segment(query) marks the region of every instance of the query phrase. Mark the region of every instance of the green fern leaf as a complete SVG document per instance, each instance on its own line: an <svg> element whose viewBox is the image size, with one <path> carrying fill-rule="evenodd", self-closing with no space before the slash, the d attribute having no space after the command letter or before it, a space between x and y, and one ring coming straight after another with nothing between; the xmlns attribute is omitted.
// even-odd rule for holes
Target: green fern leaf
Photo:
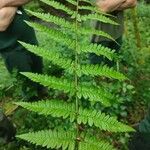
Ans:
<svg viewBox="0 0 150 150"><path fill-rule="evenodd" d="M102 12L100 9L95 6L96 7L92 6L79 6L79 9L82 10L87 10L92 12L92 14L97 14L95 13L100 14L100 17L103 15L107 17L107 16L110 17L115 17L113 15ZM115 23L116 25L116 22L113 22L113 25ZM88 20L90 20L89 18ZM106 21L105 19L104 21ZM102 18L101 17L101 19L102 19ZM96 19L95 18L95 20L96 20ZM118 24L117 23L117 25L118 25Z"/></svg>
<svg viewBox="0 0 150 150"><path fill-rule="evenodd" d="M48 14L41 13L35 12L34 12L27 10L29 13L47 22L55 23L55 24L60 26L63 27L68 28L72 31L75 32L75 24L71 23L70 22L65 20L65 19L58 17ZM93 29L80 27L79 29L79 33L85 35L90 35L92 34L102 36L106 38L110 39L114 41L114 39L108 34L102 31L97 30Z"/></svg>
<svg viewBox="0 0 150 150"><path fill-rule="evenodd" d="M77 70L79 70L79 74L92 75L93 77L96 76L104 76L110 78L118 79L119 80L123 80L127 79L124 75L119 72L116 71L112 68L110 68L106 65L102 66L98 65L86 64L88 65L81 65L79 69Z"/></svg>
<svg viewBox="0 0 150 150"><path fill-rule="evenodd" d="M92 35L90 34L95 35L96 35L104 37L113 41L115 41L114 38L105 32L98 30L90 28L84 28L80 27L79 29L79 33L83 35Z"/></svg>
<svg viewBox="0 0 150 150"><path fill-rule="evenodd" d="M127 78L124 75L106 66L92 65L85 65L80 64L79 57L80 53L94 53L98 55L98 56L102 55L106 57L111 60L118 58L114 52L115 51L96 44L91 44L87 42L80 40L82 35L95 35L102 36L111 40L115 41L110 35L102 31L95 29L91 28L87 28L83 26L82 22L87 21L99 21L107 24L118 25L115 21L108 17L105 16L109 15L100 12L92 0L83 0L79 1L73 0L66 0L69 4L74 5L72 10L59 1L51 0L40 0L50 6L54 8L65 12L71 17L71 21L68 21L64 18L55 16L48 13L43 13L33 12L28 10L29 13L43 20L43 21L55 24L54 29L50 28L46 26L35 23L26 23L47 35L47 37L66 47L74 51L75 58L74 60L63 57L61 55L55 48L49 51L41 47L28 44L20 42L23 46L31 52L46 59L68 71L72 75L73 73L74 81L64 78L66 77L58 78L52 76L42 75L35 73L20 73L33 81L55 90L59 90L70 95L70 100L74 102L70 103L58 100L42 101L31 103L25 102L15 103L31 111L33 111L46 116L50 115L57 118L57 117L70 120L72 122L72 126L78 126L81 124L89 125L90 127L94 126L102 130L112 132L130 132L135 130L120 122L115 118L98 111L90 109L86 109L81 106L80 99L84 100L86 99L93 103L97 102L101 102L105 106L110 106L116 100L114 96L107 90L100 87L97 87L90 83L80 80L82 75L95 76L103 76L107 77L121 80L125 80ZM75 131L53 130L36 132L20 135L18 137L40 146L55 149L67 149L72 150L76 149L83 150L90 150L91 148L94 150L116 150L110 144L102 140L99 141L95 138L88 135L82 137L83 133L82 135L77 127ZM80 14L79 10L90 10L91 14L83 15ZM82 2L86 2L90 6L83 6ZM67 29L67 33L63 32L65 27Z"/></svg>
<svg viewBox="0 0 150 150"><path fill-rule="evenodd" d="M90 20L94 20L109 24L116 25L117 25L119 24L109 18L104 16L104 15L96 13L92 14L91 14L80 16L80 19L84 21Z"/></svg>
<svg viewBox="0 0 150 150"><path fill-rule="evenodd" d="M71 59L65 58L62 57L60 53L55 50L47 50L41 47L29 44L23 43L25 42L20 42L23 46L31 52L39 56L43 57L43 58L48 60L52 62L52 63L57 65L63 68L63 69L67 69L71 72L74 72L70 69L72 69L71 67L73 63Z"/></svg>
<svg viewBox="0 0 150 150"><path fill-rule="evenodd" d="M79 49L79 53L78 51L79 55L81 53L94 53L99 56L102 55L109 59L110 60L114 60L112 59L117 57L115 53L115 50L112 50L99 44L94 44L92 43L90 44L87 43L85 44L80 45Z"/></svg>
<svg viewBox="0 0 150 150"><path fill-rule="evenodd" d="M28 25L32 27L41 32L42 32L47 35L47 37L51 38L51 39L60 44L67 46L69 48L74 49L75 47L75 41L71 39L64 34L59 30L49 28L45 26L35 23L28 22L26 21Z"/></svg>
<svg viewBox="0 0 150 150"><path fill-rule="evenodd" d="M110 14L108 14L101 11L96 5L96 1L94 0L82 0L80 1L85 2L89 5L88 6L84 5L86 6L83 5L79 6L79 10L87 10L92 12L90 13L95 13L99 14L103 15L102 14L106 16L113 16Z"/></svg>
<svg viewBox="0 0 150 150"><path fill-rule="evenodd" d="M110 107L114 100L114 95L113 95L109 92L103 89L98 87L94 87L84 83L84 84L79 86L79 89L77 94L79 98L83 97L83 98L87 99L92 102L101 102L103 105L108 107L109 105Z"/></svg>
<svg viewBox="0 0 150 150"><path fill-rule="evenodd" d="M86 135L86 136L83 141L82 140L79 144L79 150L84 150L86 147L86 150L91 150L92 147L92 150L117 150L111 145L109 145L111 144L105 141L100 139L100 140L97 139L93 137L89 136Z"/></svg>
<svg viewBox="0 0 150 150"><path fill-rule="evenodd" d="M67 21L63 18L57 17L52 15L48 13L47 14L45 13L34 12L29 10L27 10L27 12L36 17L43 20L44 21L48 22L53 23L61 27L68 28L74 30L75 30L75 25L74 24L69 22L70 21Z"/></svg>
<svg viewBox="0 0 150 150"><path fill-rule="evenodd" d="M65 34L61 33L61 31L53 29L51 29L45 26L35 23L33 23L27 22L27 24L39 31L44 33L50 38L55 41L64 45L71 49L74 49L75 47L75 41L72 39L68 38ZM88 52L90 53L94 53L98 55L98 56L102 55L106 57L111 60L115 57L116 57L115 51L101 45L95 44L84 43L80 43L79 45L79 49L78 53L80 54L81 52L88 53Z"/></svg>
<svg viewBox="0 0 150 150"><path fill-rule="evenodd" d="M103 130L111 132L133 132L134 130L134 129L128 126L123 124L123 123L117 121L117 119L113 117L111 117L100 112L101 111L97 112L96 110L92 110L84 109L80 108L79 111L79 115L77 120L79 124L84 123L82 124L87 124L87 122L90 126L94 125L102 130Z"/></svg>
<svg viewBox="0 0 150 150"><path fill-rule="evenodd" d="M67 103L60 100L46 100L42 101L30 103L28 102L18 102L14 104L21 106L22 106L22 107L27 109L31 111L33 111L39 114L46 115L44 116L51 115L53 117L63 117L65 119L69 117L70 117L70 121L74 121L75 119L75 105L71 103Z"/></svg>
<svg viewBox="0 0 150 150"><path fill-rule="evenodd" d="M47 87L62 91L66 93L71 93L69 94L74 95L75 91L74 90L74 83L69 81L70 80L64 79L60 79L58 78L45 75L36 74L32 73L22 73L23 75L27 77L33 81L41 84ZM99 88L94 88L90 86L83 85L79 85L79 86L78 90L77 95L79 98L84 97L86 99L88 98L89 101L96 102L100 102L104 105L106 106L110 106L111 104L111 102L114 97L113 95L106 91Z"/></svg>
<svg viewBox="0 0 150 150"><path fill-rule="evenodd" d="M81 10L85 10L94 11L94 8L91 6L79 6L80 11Z"/></svg>
<svg viewBox="0 0 150 150"><path fill-rule="evenodd" d="M63 150L67 149L70 150L74 150L75 146L75 133L72 131L66 131L68 132L61 130L52 130L54 131L50 130L46 130L48 131L42 131L34 132L20 135L16 136L21 139L25 140L33 144L35 144L43 147L47 147L47 149L52 148L52 149L56 148L57 149L62 148Z"/></svg>
<svg viewBox="0 0 150 150"><path fill-rule="evenodd" d="M64 91L66 93L71 93L71 95L74 94L74 83L70 82L66 79L62 79L50 76L37 74L38 73L28 73L22 72L24 73L20 73L27 77L33 81L41 84L47 87L52 88L56 90Z"/></svg>
<svg viewBox="0 0 150 150"><path fill-rule="evenodd" d="M45 26L35 23L28 22L26 21L29 26L33 27L37 30L44 33L50 38L53 40L66 46L69 48L74 49L75 47L75 42L74 40L69 38L64 34L60 31L55 29L51 29ZM115 50L112 50L99 44L87 43L79 43L79 49L78 53L80 54L81 52L88 53L88 52L90 53L94 53L98 55L98 56L102 55L106 57L110 60L111 60L116 57L117 57L115 53L114 54Z"/></svg>
<svg viewBox="0 0 150 150"><path fill-rule="evenodd" d="M84 6L79 6L79 9L82 10L88 10L95 14L95 13L99 14L103 15L102 14L106 16L110 16L113 17L113 15L109 14L103 12L97 7L95 2L97 1L94 0L82 0L80 1L85 2L89 4L89 6L86 6L82 5Z"/></svg>
<svg viewBox="0 0 150 150"><path fill-rule="evenodd" d="M73 15L75 12L64 5L56 1L50 0L39 0L50 6L56 8L54 9L62 10L68 14L71 15Z"/></svg>
<svg viewBox="0 0 150 150"><path fill-rule="evenodd" d="M70 103L63 102L59 100L52 100L50 101L43 101L31 103L25 102L20 102L16 103L16 104L25 108L32 111L45 115L45 116L50 115L53 117L62 117L65 119L69 117L71 122L75 120L76 113L74 104ZM102 130L113 132L119 132L134 131L133 129L119 122L114 118L104 114L105 113L97 112L95 109L94 111L92 110L84 109L80 107L79 112L79 114L77 120L79 124L83 123L85 124L89 124L90 126L94 125Z"/></svg>
<svg viewBox="0 0 150 150"><path fill-rule="evenodd" d="M40 47L28 44L21 42L20 42L23 46L31 52L40 56L44 58L45 59L49 60L53 63L65 69L69 70L70 73L73 73L73 69L75 69L72 67L74 63L71 59L68 59L62 58L58 52L55 51L57 50L46 50ZM101 75L112 78L119 79L121 80L126 79L122 74L115 71L111 68L106 67L108 66L91 65L83 65L77 70L79 70L78 72L79 76L80 74L91 75L95 76L96 75Z"/></svg>

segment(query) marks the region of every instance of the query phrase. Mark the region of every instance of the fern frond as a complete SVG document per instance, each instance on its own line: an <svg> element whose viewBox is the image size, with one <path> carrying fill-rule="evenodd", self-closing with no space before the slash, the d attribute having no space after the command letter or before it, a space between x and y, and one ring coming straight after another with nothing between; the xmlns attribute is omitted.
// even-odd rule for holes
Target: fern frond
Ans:
<svg viewBox="0 0 150 150"><path fill-rule="evenodd" d="M89 136L86 135L84 139L84 140L79 143L79 150L84 150L86 147L86 150L91 150L92 147L92 150L117 150L111 145L110 144L110 143L100 139L99 140L93 137Z"/></svg>
<svg viewBox="0 0 150 150"><path fill-rule="evenodd" d="M74 24L73 24L69 22L64 19L48 14L41 13L35 12L34 12L27 10L29 13L47 22L50 22L55 23L55 24L60 26L63 27L71 29L73 32L75 29L75 28ZM110 35L102 31L92 29L88 28L84 28L80 27L79 31L80 33L85 35L88 34L92 34L102 36L112 40L114 40Z"/></svg>
<svg viewBox="0 0 150 150"><path fill-rule="evenodd" d="M97 7L88 6L79 6L79 9L82 10L87 10L92 12L101 13L103 12L99 12L101 11L96 8Z"/></svg>
<svg viewBox="0 0 150 150"><path fill-rule="evenodd" d="M52 63L57 65L65 69L69 70L70 73L73 73L73 66L74 62L70 59L68 57L68 59L61 57L59 53L54 50L46 50L41 47L29 44L23 43L25 42L20 42L23 46L31 52L38 55L39 56L43 57L43 58L51 61ZM111 78L122 80L126 79L126 77L122 74L114 70L113 69L106 66L92 65L83 65L77 69L79 70L77 71L79 75L85 74L86 75L98 76L99 75Z"/></svg>
<svg viewBox="0 0 150 150"><path fill-rule="evenodd" d="M103 31L90 28L86 28L80 27L79 29L79 33L83 35L92 35L90 34L95 35L96 35L104 37L113 41L115 41L113 37L105 32L103 32Z"/></svg>
<svg viewBox="0 0 150 150"><path fill-rule="evenodd" d="M75 120L75 105L72 103L67 103L63 101L59 100L45 100L43 101L35 102L31 103L27 102L19 102L15 103L15 104L20 106L31 111L33 111L39 114L45 115L46 116L51 115L53 117L63 117L65 119L69 117L71 121Z"/></svg>
<svg viewBox="0 0 150 150"><path fill-rule="evenodd" d="M44 33L50 38L55 41L61 43L61 44L66 46L71 49L74 49L75 45L75 41L72 39L71 39L64 34L59 30L53 29L51 29L43 25L42 25L35 23L27 22L26 20L26 22L29 26L33 27L37 30ZM99 56L102 55L109 59L110 60L112 60L115 56L116 58L115 50L112 50L99 44L87 43L79 43L79 49L78 53L80 54L81 52L88 53L88 52L90 53L94 53Z"/></svg>
<svg viewBox="0 0 150 150"><path fill-rule="evenodd" d="M94 87L84 84L85 85L80 85L79 88L77 95L80 99L82 97L86 99L87 99L92 102L101 102L103 105L108 107L109 105L110 107L114 100L114 95L113 95L109 92L101 88L98 88Z"/></svg>
<svg viewBox="0 0 150 150"><path fill-rule="evenodd" d="M68 132L61 130L52 130L54 131L50 130L45 130L47 131L42 131L34 132L20 135L16 136L21 139L25 140L33 144L39 145L40 146L54 149L54 148L57 149L62 148L64 150L68 149L69 150L74 150L75 146L75 132L71 131L66 131Z"/></svg>
<svg viewBox="0 0 150 150"><path fill-rule="evenodd" d="M35 45L27 44L23 42L20 42L26 49L35 54L44 58L45 59L46 59L52 62L52 63L57 65L63 68L63 69L67 69L71 72L74 72L71 69L73 68L71 67L73 63L73 61L72 60L68 58L62 58L64 57L60 56L60 53L55 50L52 49L48 50L45 49L41 47Z"/></svg>
<svg viewBox="0 0 150 150"><path fill-rule="evenodd" d="M91 126L93 126L94 125L102 130L108 131L111 132L133 132L134 130L134 129L128 126L123 124L123 123L117 121L117 119L113 117L110 117L110 116L100 112L101 111L97 112L96 110L92 110L84 109L80 108L79 111L79 115L77 120L80 125L82 123L87 124L87 123Z"/></svg>
<svg viewBox="0 0 150 150"><path fill-rule="evenodd" d="M83 6L85 5L79 6L79 10L87 10L92 12L90 13L95 13L99 14L103 15L102 14L106 16L113 16L110 14L108 14L101 11L96 5L95 0L82 0L80 1L85 2L90 5L86 6Z"/></svg>
<svg viewBox="0 0 150 150"><path fill-rule="evenodd" d="M80 16L80 18L82 21L93 20L99 21L105 23L115 25L119 25L119 24L109 18L104 16L104 15L96 13L94 13L92 14L84 15Z"/></svg>
<svg viewBox="0 0 150 150"><path fill-rule="evenodd" d="M69 48L74 49L75 45L75 41L72 39L71 39L64 34L60 31L55 29L51 29L43 25L42 25L35 23L27 22L26 20L26 22L29 26L33 27L37 30L46 34L47 36L55 41L60 43L68 47ZM110 60L112 60L115 56L116 58L115 50L110 50L112 49L103 46L99 44L87 43L79 43L79 49L78 53L80 54L81 52L88 53L94 53L99 56L102 55L109 59Z"/></svg>
<svg viewBox="0 0 150 150"><path fill-rule="evenodd" d="M115 51L116 50L110 50L112 49L103 46L99 44L95 44L97 43L93 44L94 43L89 44L88 43L86 44L80 44L79 51L78 50L79 55L81 53L94 53L99 56L102 55L109 59L110 60L114 60L112 59L117 57Z"/></svg>
<svg viewBox="0 0 150 150"><path fill-rule="evenodd" d="M47 22L50 22L62 27L67 28L68 28L72 31L75 32L75 24L71 23L72 22L67 21L63 18L58 17L48 14L35 12L27 10L29 13ZM106 38L110 39L114 41L114 39L108 34L102 31L97 30L93 29L80 27L79 29L79 33L85 35L92 35L90 34L102 36Z"/></svg>
<svg viewBox="0 0 150 150"><path fill-rule="evenodd" d="M27 22L26 20L26 22L29 26L33 27L37 30L44 33L50 38L56 42L60 43L61 44L66 46L71 49L74 49L75 45L75 41L72 39L71 39L64 34L59 30L53 29L51 29L43 25L42 25L35 23ZM79 43L78 55L79 54L83 52L84 53L94 53L99 56L102 55L109 59L110 60L111 60L116 57L117 57L115 53L115 50L110 50L112 49L103 46L99 44L88 43L88 42L86 43Z"/></svg>
<svg viewBox="0 0 150 150"><path fill-rule="evenodd" d="M73 15L75 12L64 5L56 1L50 0L39 0L46 4L56 9L61 10L65 12L70 15Z"/></svg>
<svg viewBox="0 0 150 150"><path fill-rule="evenodd" d="M94 53L98 55L98 56L102 55L106 57L111 60L117 58L114 50L111 50L100 45L95 44L91 44L82 40L80 40L83 35L93 35L102 36L111 40L116 41L110 35L102 31L92 28L88 28L83 26L82 22L87 21L99 21L108 24L114 25L118 25L115 21L108 17L105 16L109 15L100 12L92 0L65 0L74 7L72 9L66 6L62 3L58 1L52 0L40 0L55 9L60 10L66 13L70 16L70 21L64 18L55 16L48 13L41 13L35 12L28 10L29 13L38 18L46 22L55 24L54 28L49 28L46 26L35 23L26 22L31 26L42 32L47 35L47 37L55 41L61 45L66 46L65 48L74 51L74 60L67 58L63 57L60 52L58 52L56 48L50 49L52 50L47 50L42 47L28 44L20 42L23 46L31 52L48 60L66 70L71 74L73 78L66 79L65 77L57 78L53 76L43 75L35 73L30 73L24 72L20 74L24 75L33 81L43 85L52 89L61 91L70 95L69 99L71 103L58 100L48 100L30 103L26 102L15 103L29 110L46 116L50 115L55 118L60 117L64 119L70 120L73 128L76 126L75 130L71 130L67 131L59 129L60 130L54 130L34 132L17 136L17 137L28 141L34 144L53 149L67 149L72 150L76 149L83 150L91 150L91 148L94 150L116 150L108 142L101 140L99 141L95 138L81 133L78 127L81 124L89 125L91 127L93 126L105 131L112 132L133 132L134 129L120 122L114 117L112 117L100 111L84 108L83 109L81 100L85 100L86 99L93 103L100 102L105 106L111 106L115 99L115 95L111 94L109 90L99 87L95 86L90 82L83 82L79 79L82 75L95 76L103 76L116 79L123 80L127 79L124 75L104 65L104 66L84 64L80 64L79 53ZM89 10L92 14L82 15L79 11L84 9L85 10ZM88 3L89 6L82 6L83 2ZM67 30L67 33L63 32Z"/></svg>
<svg viewBox="0 0 150 150"><path fill-rule="evenodd" d="M41 84L47 87L62 91L66 93L70 93L72 96L74 93L74 83L69 81L70 80L64 79L60 79L55 77L44 75L37 74L31 73L22 73L23 75L27 77L33 81ZM99 88L94 88L90 86L91 87L84 85L79 85L79 86L78 90L77 95L79 98L84 97L85 99L89 98L89 101L96 102L100 102L104 105L106 106L110 106L111 102L111 100L115 97L108 92Z"/></svg>
<svg viewBox="0 0 150 150"><path fill-rule="evenodd" d="M74 83L71 82L66 79L62 79L50 76L37 74L38 73L27 73L23 72L25 73L20 73L27 77L33 81L43 85L47 87L52 88L56 90L64 91L65 93L69 93L74 94Z"/></svg>
<svg viewBox="0 0 150 150"><path fill-rule="evenodd" d="M43 20L44 21L56 24L57 25L62 27L67 28L74 30L75 29L75 25L74 24L69 22L70 21L67 21L63 18L57 17L52 15L48 13L43 13L35 12L28 10L27 11L27 12L36 17Z"/></svg>
<svg viewBox="0 0 150 150"><path fill-rule="evenodd" d="M74 49L75 45L75 41L71 39L64 34L59 30L49 28L43 25L37 23L33 23L29 22L26 21L27 24L32 27L41 32L45 33L47 36L48 37L55 41L56 42L57 42L68 47L69 48Z"/></svg>
<svg viewBox="0 0 150 150"><path fill-rule="evenodd" d="M33 23L26 21L27 24L32 27L39 31L44 33L50 38L56 42L58 42L62 44L63 45L67 46L69 48L74 49L75 45L75 41L71 39L64 34L60 31L55 29L51 29L43 25L37 24L38 23ZM87 43L80 43L79 45L78 54L83 53L81 52L86 53L94 53L99 56L102 55L109 59L109 60L113 60L112 59L117 57L115 51L116 50L110 50L112 49L103 46L99 44Z"/></svg>
<svg viewBox="0 0 150 150"><path fill-rule="evenodd" d="M82 67L78 69L80 75L81 74L90 75L94 77L95 76L102 76L110 78L118 79L119 80L124 80L128 78L126 76L121 73L116 71L112 68L110 68L106 65L101 66L97 64L98 65L89 64L85 64L87 65L83 65L79 66Z"/></svg>
<svg viewBox="0 0 150 150"><path fill-rule="evenodd" d="M63 102L59 100L51 100L49 101L44 101L31 103L25 102L20 102L16 103L16 104L25 108L32 111L45 115L45 116L50 115L54 117L62 117L65 119L69 117L71 122L73 122L74 121L76 117L75 106L74 104L70 103ZM102 130L113 132L119 132L134 131L133 129L128 126L121 123L117 121L118 120L114 118L104 114L105 113L97 112L96 110L92 110L84 109L80 107L79 112L77 119L78 123L81 124L81 123L88 124L91 126L94 125Z"/></svg>

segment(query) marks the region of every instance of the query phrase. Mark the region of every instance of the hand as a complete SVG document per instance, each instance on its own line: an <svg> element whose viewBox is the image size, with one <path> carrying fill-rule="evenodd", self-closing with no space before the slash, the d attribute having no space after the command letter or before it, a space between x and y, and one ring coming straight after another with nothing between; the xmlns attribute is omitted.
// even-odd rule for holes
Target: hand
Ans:
<svg viewBox="0 0 150 150"><path fill-rule="evenodd" d="M16 7L5 7L1 9L0 10L0 32L5 31L9 26L13 20L15 16L17 9Z"/></svg>
<svg viewBox="0 0 150 150"><path fill-rule="evenodd" d="M0 5L0 9L4 7L5 7L5 0L1 0Z"/></svg>
<svg viewBox="0 0 150 150"><path fill-rule="evenodd" d="M125 2L121 5L120 6L119 8L118 6L118 10L125 10L126 9L135 7L137 4L137 0L126 0L126 2Z"/></svg>
<svg viewBox="0 0 150 150"><path fill-rule="evenodd" d="M0 9L6 7L16 7L21 6L29 2L31 0L0 0Z"/></svg>
<svg viewBox="0 0 150 150"><path fill-rule="evenodd" d="M118 7L124 3L125 3L126 0L97 0L96 3L96 4L100 10L101 11L105 13L113 12L113 11L117 10Z"/></svg>

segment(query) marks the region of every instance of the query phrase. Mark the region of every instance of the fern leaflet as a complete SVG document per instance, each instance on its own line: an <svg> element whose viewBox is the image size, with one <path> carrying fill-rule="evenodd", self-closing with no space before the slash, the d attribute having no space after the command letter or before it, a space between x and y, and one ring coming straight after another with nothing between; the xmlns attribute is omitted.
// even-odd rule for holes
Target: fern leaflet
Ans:
<svg viewBox="0 0 150 150"><path fill-rule="evenodd" d="M47 147L48 149L51 148L53 149L54 148L58 149L61 148L64 150L68 149L69 150L74 150L75 146L75 133L72 131L66 131L68 132L61 130L52 130L54 131L50 130L46 130L48 131L41 131L30 133L24 134L17 136L17 137L25 140L33 144L39 145L43 147Z"/></svg>
<svg viewBox="0 0 150 150"><path fill-rule="evenodd" d="M98 112L95 110L84 109L80 107L79 110L79 114L77 118L78 123L81 124L81 123L91 125L89 126L93 126L94 125L102 130L113 132L129 132L134 131L133 129L128 126L123 124L120 122L118 122L116 118L110 116L100 112L100 111ZM63 102L59 100L52 100L48 101L45 101L30 103L25 102L15 103L25 108L36 112L40 114L44 114L45 116L50 115L54 117L63 117L64 119L69 117L71 122L75 121L76 119L75 115L76 117L75 104Z"/></svg>

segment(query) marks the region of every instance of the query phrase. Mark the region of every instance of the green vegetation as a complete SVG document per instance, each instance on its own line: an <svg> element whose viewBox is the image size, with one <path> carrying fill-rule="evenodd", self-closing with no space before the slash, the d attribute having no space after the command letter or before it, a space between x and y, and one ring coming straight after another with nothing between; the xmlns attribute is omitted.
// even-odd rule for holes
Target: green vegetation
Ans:
<svg viewBox="0 0 150 150"><path fill-rule="evenodd" d="M32 103L21 102L20 85L16 83L15 77L10 77L6 70L2 61L0 61L0 67L2 68L0 71L0 105L4 108L7 115L11 116L18 129L18 137L31 142L31 144L18 139L18 141L2 147L2 149L39 150L46 149L45 146L53 148L58 148L60 147L72 149L76 145L80 149L86 146L89 147L100 147L100 149L114 149L114 147L124 150L127 150L127 142L129 137L129 133L109 133L112 132L118 132L131 131L132 129L120 123L120 121L132 126L138 122L143 116L147 109L147 105L150 98L150 79L149 75L150 71L149 67L150 61L149 56L150 32L149 30L150 20L148 15L150 11L150 7L140 3L134 16L132 11L127 11L126 16L124 42L120 57L121 57L119 65L120 71L124 73L129 80L123 81L111 80L111 82L106 82L102 77L96 78L97 83L100 79L99 88L91 77L98 75L118 79L125 79L125 76L116 71L103 66L99 66L87 65L87 54L92 51L86 51L86 45L91 46L86 37L82 42L78 37L84 30L78 31L82 28L76 28L74 33L74 26L61 20L61 22L57 21L56 18L52 18L39 14L31 12L29 13L39 17L48 19L59 25L67 27L67 31L63 27L62 34L60 31L52 29L36 23L27 23L44 32L45 33L37 31L37 35L40 43L40 47L37 47L23 43L29 50L43 57L45 66L44 69L44 75L40 75L28 73L23 73L33 80L49 87L49 96L48 101L44 101ZM113 51L104 48L99 55L103 55L110 59L113 59ZM136 16L138 20L137 23L140 36L135 32L135 22L133 22ZM19 103L16 103L34 112L31 112L11 104L15 101ZM70 14L73 13L64 7L60 7ZM76 12L74 15L74 21L78 20ZM34 6L30 5L31 10L35 12ZM78 48L76 45L82 45L83 50ZM65 38L60 38L60 33ZM57 78L52 76L57 73ZM109 35L103 33L104 37ZM86 34L91 32L86 30ZM96 54L97 49L93 49ZM42 115L37 115L35 112L39 113ZM119 117L119 122L115 119ZM109 143L113 143L113 147L109 144ZM100 130L108 131L110 132L104 132ZM46 0L42 0L43 2L47 2ZM55 7L59 7L55 3ZM39 8L39 4L35 6Z"/></svg>

